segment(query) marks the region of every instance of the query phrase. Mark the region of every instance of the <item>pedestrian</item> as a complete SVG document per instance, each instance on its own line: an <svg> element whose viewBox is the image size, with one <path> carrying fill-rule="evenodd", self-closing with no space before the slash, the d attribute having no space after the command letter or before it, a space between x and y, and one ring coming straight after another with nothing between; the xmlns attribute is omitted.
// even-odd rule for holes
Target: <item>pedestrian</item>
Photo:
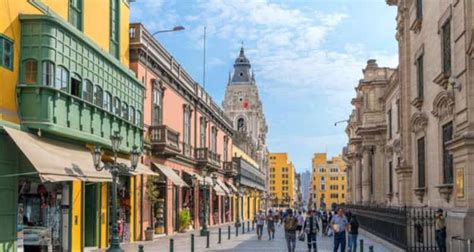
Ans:
<svg viewBox="0 0 474 252"><path fill-rule="evenodd" d="M265 215L262 210L259 210L259 212L257 216L256 217L257 232L258 240L261 240L263 233L263 228L265 221Z"/></svg>
<svg viewBox="0 0 474 252"><path fill-rule="evenodd" d="M286 214L287 212L287 216L288 217L284 218L284 226L286 243L287 243L288 252L295 252L296 242L296 240L297 220L293 214L293 213L292 209L287 209Z"/></svg>
<svg viewBox="0 0 474 252"><path fill-rule="evenodd" d="M276 215L273 215L273 214L272 210L269 210L266 220L267 220L267 228L269 239L270 240L274 240L275 234L275 225Z"/></svg>
<svg viewBox="0 0 474 252"><path fill-rule="evenodd" d="M436 212L435 231L435 238L438 249L439 252L446 252L446 221L442 209L438 209Z"/></svg>
<svg viewBox="0 0 474 252"><path fill-rule="evenodd" d="M297 225L298 235L301 235L303 232L303 230L302 230L305 220L303 215L301 211L299 211L297 217L296 215L298 223Z"/></svg>
<svg viewBox="0 0 474 252"><path fill-rule="evenodd" d="M311 248L315 252L317 251L317 234L319 230L319 226L317 217L315 211L311 210L308 210L308 215L305 220L304 223L304 232L306 233L307 237L308 252L311 252Z"/></svg>
<svg viewBox="0 0 474 252"><path fill-rule="evenodd" d="M325 237L327 234L328 220L328 216L326 211L323 211L322 216L321 214L322 229L322 233Z"/></svg>
<svg viewBox="0 0 474 252"><path fill-rule="evenodd" d="M339 208L336 215L335 215L331 218L330 225L334 234L334 252L337 252L338 248L341 247L341 252L345 252L346 242L346 231L348 228L348 222L345 216L344 217L344 212L342 208Z"/></svg>
<svg viewBox="0 0 474 252"><path fill-rule="evenodd" d="M356 252L357 250L357 241L359 225L356 215L352 214L351 215L349 223L349 237L348 242L349 252Z"/></svg>

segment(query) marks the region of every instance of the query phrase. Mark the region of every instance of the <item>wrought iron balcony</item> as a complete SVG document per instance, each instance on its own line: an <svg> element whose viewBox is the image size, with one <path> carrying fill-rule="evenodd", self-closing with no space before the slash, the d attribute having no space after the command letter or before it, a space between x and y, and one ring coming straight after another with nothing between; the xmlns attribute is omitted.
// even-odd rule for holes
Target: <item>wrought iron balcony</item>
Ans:
<svg viewBox="0 0 474 252"><path fill-rule="evenodd" d="M216 170L220 169L220 155L211 151L207 148L197 148L195 151L195 158L198 163L198 165L204 168Z"/></svg>
<svg viewBox="0 0 474 252"><path fill-rule="evenodd" d="M179 139L180 133L176 131L165 125L159 125L155 126L150 126L148 129L151 148L154 154L166 157L170 157L175 156L181 152L179 144Z"/></svg>
<svg viewBox="0 0 474 252"><path fill-rule="evenodd" d="M238 168L236 163L232 161L225 161L227 162L223 162L223 166L225 174L225 176L230 177L236 177L238 174Z"/></svg>

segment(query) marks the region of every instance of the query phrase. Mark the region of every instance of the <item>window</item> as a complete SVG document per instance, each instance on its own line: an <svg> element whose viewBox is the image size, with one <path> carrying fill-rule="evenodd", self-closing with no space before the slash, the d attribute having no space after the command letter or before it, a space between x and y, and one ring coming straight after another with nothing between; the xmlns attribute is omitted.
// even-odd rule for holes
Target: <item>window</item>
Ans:
<svg viewBox="0 0 474 252"><path fill-rule="evenodd" d="M142 126L142 115L141 111L137 110L136 113L136 120L135 124L138 126Z"/></svg>
<svg viewBox="0 0 474 252"><path fill-rule="evenodd" d="M136 122L135 121L135 108L132 106L130 106L129 109L129 121L132 123Z"/></svg>
<svg viewBox="0 0 474 252"><path fill-rule="evenodd" d="M418 19L422 19L422 0L416 0L416 18Z"/></svg>
<svg viewBox="0 0 474 252"><path fill-rule="evenodd" d="M42 84L47 86L51 86L53 85L54 77L54 64L50 61L43 61L42 64Z"/></svg>
<svg viewBox="0 0 474 252"><path fill-rule="evenodd" d="M85 81L84 79L82 90L82 98L87 101L91 103L93 102L93 86L92 82L86 79Z"/></svg>
<svg viewBox="0 0 474 252"><path fill-rule="evenodd" d="M125 102L123 102L122 105L122 118L126 120L129 120L128 108L128 104Z"/></svg>
<svg viewBox="0 0 474 252"><path fill-rule="evenodd" d="M216 152L217 150L217 136L218 132L217 128L213 126L211 129L212 134L211 137L211 151Z"/></svg>
<svg viewBox="0 0 474 252"><path fill-rule="evenodd" d="M103 107L103 91L101 87L97 85L95 85L94 88L94 104L100 107Z"/></svg>
<svg viewBox="0 0 474 252"><path fill-rule="evenodd" d="M418 175L418 187L420 188L424 188L425 186L425 138L423 137L417 140L417 151Z"/></svg>
<svg viewBox="0 0 474 252"><path fill-rule="evenodd" d="M191 131L191 126L190 122L191 118L191 109L189 105L185 105L184 112L184 116L183 120L184 122L183 139L184 143L189 144L190 144L191 140L191 135L190 137Z"/></svg>
<svg viewBox="0 0 474 252"><path fill-rule="evenodd" d="M417 74L417 97L419 98L423 98L424 96L424 68L423 61L424 57L425 56L421 55L417 58L416 62Z"/></svg>
<svg viewBox="0 0 474 252"><path fill-rule="evenodd" d="M206 118L202 117L201 116L200 125L200 144L201 148L207 147L206 146L206 142L207 122Z"/></svg>
<svg viewBox="0 0 474 252"><path fill-rule="evenodd" d="M69 23L70 23L79 30L82 30L82 21L83 7L82 0L70 0L69 3Z"/></svg>
<svg viewBox="0 0 474 252"><path fill-rule="evenodd" d="M121 116L121 102L119 98L118 97L114 97L114 114L118 116Z"/></svg>
<svg viewBox="0 0 474 252"><path fill-rule="evenodd" d="M240 132L246 131L246 129L245 120L243 118L239 118L237 122L237 130Z"/></svg>
<svg viewBox="0 0 474 252"><path fill-rule="evenodd" d="M388 173L389 177L388 180L389 178L389 193L392 193L393 191L393 164L391 160L388 164L388 169L389 169Z"/></svg>
<svg viewBox="0 0 474 252"><path fill-rule="evenodd" d="M35 60L29 59L31 60L26 60L24 63L24 69L25 73L24 76L24 80L25 84L37 84L37 76L38 72L37 65L37 61Z"/></svg>
<svg viewBox="0 0 474 252"><path fill-rule="evenodd" d="M325 190L325 184L321 184L320 186L320 190L323 190L321 191Z"/></svg>
<svg viewBox="0 0 474 252"><path fill-rule="evenodd" d="M103 105L105 110L111 113L113 113L112 96L110 92L106 91L104 97Z"/></svg>
<svg viewBox="0 0 474 252"><path fill-rule="evenodd" d="M442 64L443 68L443 72L446 76L450 76L451 74L451 33L450 20L448 19L442 27L442 57L443 61Z"/></svg>
<svg viewBox="0 0 474 252"><path fill-rule="evenodd" d="M5 37L1 36L0 37L0 66L4 67L8 69L13 70L13 42Z"/></svg>
<svg viewBox="0 0 474 252"><path fill-rule="evenodd" d="M453 124L454 123L450 122L443 126L442 130L443 150L443 183L445 184L449 184L453 183L453 159L452 154L450 154L447 148L447 142L451 140L452 140L453 130Z"/></svg>
<svg viewBox="0 0 474 252"><path fill-rule="evenodd" d="M55 88L59 89L66 92L68 91L68 84L69 74L67 70L63 67L62 66L58 66L56 70L55 83Z"/></svg>
<svg viewBox="0 0 474 252"><path fill-rule="evenodd" d="M228 136L224 136L224 148L223 152L224 156L224 161L227 161L228 153L228 145L229 141L227 140L229 140Z"/></svg>
<svg viewBox="0 0 474 252"><path fill-rule="evenodd" d="M114 57L119 58L119 6L119 0L110 0L110 48L110 52Z"/></svg>
<svg viewBox="0 0 474 252"><path fill-rule="evenodd" d="M341 189L344 190L344 185L341 185Z"/></svg>
<svg viewBox="0 0 474 252"><path fill-rule="evenodd" d="M343 192L341 195L341 198L343 198L343 200L345 196Z"/></svg>
<svg viewBox="0 0 474 252"><path fill-rule="evenodd" d="M80 93L81 87L80 88L81 84L82 81L80 76L74 73L73 75L72 73L71 84L71 89L70 91L73 96L80 97L81 91Z"/></svg>
<svg viewBox="0 0 474 252"><path fill-rule="evenodd" d="M390 108L387 113L387 118L388 130L387 135L388 133L388 139L391 139L392 137L392 111Z"/></svg>
<svg viewBox="0 0 474 252"><path fill-rule="evenodd" d="M401 127L401 106L400 99L397 99L396 103L397 111L397 131L398 133Z"/></svg>
<svg viewBox="0 0 474 252"><path fill-rule="evenodd" d="M162 121L162 93L159 89L155 88L153 90L153 114L152 112L153 120L153 124L156 125L160 125Z"/></svg>

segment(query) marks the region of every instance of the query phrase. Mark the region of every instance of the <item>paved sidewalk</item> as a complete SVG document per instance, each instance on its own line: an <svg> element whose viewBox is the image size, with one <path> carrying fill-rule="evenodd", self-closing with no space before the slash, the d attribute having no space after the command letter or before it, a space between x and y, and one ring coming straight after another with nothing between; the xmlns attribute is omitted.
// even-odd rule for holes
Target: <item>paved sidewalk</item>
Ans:
<svg viewBox="0 0 474 252"><path fill-rule="evenodd" d="M275 239L269 242L265 227L264 230L264 235L262 240L257 240L255 230L247 232L247 227L245 234L241 234L241 227L239 230L239 236L235 237L235 227L231 227L231 239L227 240L227 226L222 226L222 240L221 244L217 244L218 238L218 233L217 228L211 228L210 243L210 248L206 249L206 237L199 236L199 232L195 232L195 251L221 251L219 252L256 251L260 252L262 251L283 252L287 251L286 246L286 242L284 238L283 227L277 227ZM170 238L174 238L174 251L179 252L190 252L191 233L178 234L170 237L163 237L158 238L153 241L145 241L122 245L123 249L128 252L138 252L138 244L143 244L146 252L152 251L155 252L169 252ZM318 251L333 251L333 237L323 237L318 234ZM364 239L365 246L364 251L368 251L369 246L373 244L375 252L389 252L390 250L386 248L381 244L373 241L363 236L359 236L359 239ZM296 251L307 251L306 242L297 241Z"/></svg>

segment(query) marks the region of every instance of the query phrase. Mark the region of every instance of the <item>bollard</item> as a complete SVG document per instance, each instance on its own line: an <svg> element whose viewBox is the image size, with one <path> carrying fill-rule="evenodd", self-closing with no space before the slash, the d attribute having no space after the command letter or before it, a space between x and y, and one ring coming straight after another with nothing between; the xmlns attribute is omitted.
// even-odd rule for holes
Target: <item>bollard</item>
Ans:
<svg viewBox="0 0 474 252"><path fill-rule="evenodd" d="M236 237L238 237L239 228L237 224L235 228L236 229L235 232Z"/></svg>
<svg viewBox="0 0 474 252"><path fill-rule="evenodd" d="M254 230L255 226L255 222L252 222L252 230Z"/></svg>
<svg viewBox="0 0 474 252"><path fill-rule="evenodd" d="M144 246L143 245L139 245L138 248L138 252L144 252Z"/></svg>
<svg viewBox="0 0 474 252"><path fill-rule="evenodd" d="M364 250L364 240L362 239L360 239L360 252L363 252Z"/></svg>
<svg viewBox="0 0 474 252"><path fill-rule="evenodd" d="M210 246L210 231L208 231L206 235L206 248L209 248Z"/></svg>
<svg viewBox="0 0 474 252"><path fill-rule="evenodd" d="M374 247L372 246L373 245L369 246L369 252L373 252L374 251Z"/></svg>
<svg viewBox="0 0 474 252"><path fill-rule="evenodd" d="M221 242L221 227L219 227L218 230L218 244L222 243Z"/></svg>
<svg viewBox="0 0 474 252"><path fill-rule="evenodd" d="M170 240L170 250L168 251L173 252L174 250L174 239L172 238L170 238L169 242Z"/></svg>
<svg viewBox="0 0 474 252"><path fill-rule="evenodd" d="M244 234L245 232L245 221L242 221L242 232L240 233Z"/></svg>
<svg viewBox="0 0 474 252"><path fill-rule="evenodd" d="M194 252L194 234L191 234L191 252Z"/></svg>
<svg viewBox="0 0 474 252"><path fill-rule="evenodd" d="M250 232L250 221L248 221L247 224L247 232Z"/></svg>
<svg viewBox="0 0 474 252"><path fill-rule="evenodd" d="M231 227L229 224L228 229L228 240L230 240L231 236Z"/></svg>

